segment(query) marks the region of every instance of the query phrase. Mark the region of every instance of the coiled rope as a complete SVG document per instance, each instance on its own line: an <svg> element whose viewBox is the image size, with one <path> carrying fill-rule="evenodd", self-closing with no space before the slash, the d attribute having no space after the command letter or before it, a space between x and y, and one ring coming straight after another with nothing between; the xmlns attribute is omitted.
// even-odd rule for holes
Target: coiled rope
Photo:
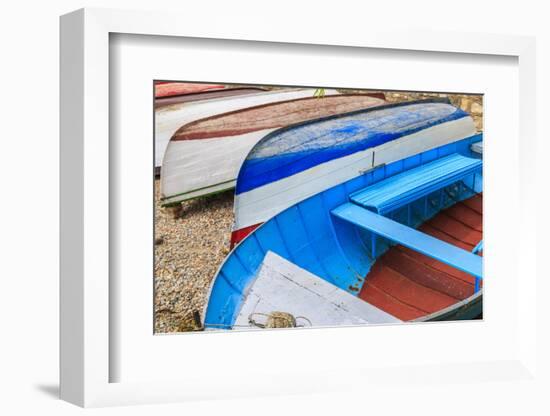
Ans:
<svg viewBox="0 0 550 416"><path fill-rule="evenodd" d="M298 324L298 320L301 319L306 320L310 327L312 325L311 321L307 318L302 316L298 316L294 317L292 314L285 312L278 311L274 311L268 314L258 312L250 314L248 318L250 325L255 326L261 328L292 328L303 327L307 326L303 324L302 325ZM254 316L262 316L266 318L265 323L261 323L256 320Z"/></svg>

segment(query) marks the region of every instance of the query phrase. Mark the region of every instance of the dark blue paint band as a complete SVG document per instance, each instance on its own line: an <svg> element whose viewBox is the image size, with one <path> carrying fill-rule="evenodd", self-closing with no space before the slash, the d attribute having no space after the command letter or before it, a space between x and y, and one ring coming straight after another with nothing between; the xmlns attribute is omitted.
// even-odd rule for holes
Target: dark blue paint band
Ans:
<svg viewBox="0 0 550 416"><path fill-rule="evenodd" d="M340 117L329 118L288 127L275 131L262 140L250 153L240 170L237 182L236 193L240 194L293 175L323 163L374 147L439 124L467 117L467 113L445 102L430 102L411 103L407 105L391 106L351 113Z"/></svg>

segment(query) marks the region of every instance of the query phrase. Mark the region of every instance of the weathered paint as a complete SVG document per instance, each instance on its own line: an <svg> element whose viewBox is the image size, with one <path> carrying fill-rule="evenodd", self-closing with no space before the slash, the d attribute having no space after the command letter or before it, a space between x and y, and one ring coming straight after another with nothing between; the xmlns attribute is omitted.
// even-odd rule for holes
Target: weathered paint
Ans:
<svg viewBox="0 0 550 416"><path fill-rule="evenodd" d="M321 99L316 97L308 97L276 103L269 103L218 115L196 121L181 127L172 137L172 141L205 139L210 138L224 138L244 134L255 131L269 130L283 127L293 124L324 117L328 115L344 113L359 109L375 107L385 104L383 100L360 94L326 96Z"/></svg>
<svg viewBox="0 0 550 416"><path fill-rule="evenodd" d="M164 154L170 140L173 135L181 126L197 120L215 115L263 104L284 101L304 97L312 97L314 89L286 89L273 91L261 92L239 96L227 97L189 103L182 103L161 107L155 111L155 166L157 167L162 165ZM339 94L334 90L328 90L326 94L330 95Z"/></svg>
<svg viewBox="0 0 550 416"><path fill-rule="evenodd" d="M388 164L437 147L475 135L475 127L472 118L446 101L436 100L373 108L347 115L341 115L314 122L304 123L276 131L258 143L248 155L239 172L235 200L235 222L232 240L238 242L247 235L243 230L255 224L260 224L295 203L340 183L362 175L366 171L382 164Z"/></svg>
<svg viewBox="0 0 550 416"><path fill-rule="evenodd" d="M235 193L239 194L306 170L321 163L346 156L393 141L399 138L414 134L434 126L470 117L466 112L446 102L432 102L428 101L385 106L362 110L349 114L341 114L337 116L289 127L276 132L262 140L262 145L255 148L247 157L246 164L242 169L243 176Z"/></svg>

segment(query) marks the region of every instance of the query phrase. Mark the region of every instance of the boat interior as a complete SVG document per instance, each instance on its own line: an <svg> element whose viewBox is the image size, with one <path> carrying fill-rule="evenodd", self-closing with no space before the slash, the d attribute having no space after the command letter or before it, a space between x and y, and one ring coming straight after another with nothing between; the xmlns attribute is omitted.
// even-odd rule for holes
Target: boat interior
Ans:
<svg viewBox="0 0 550 416"><path fill-rule="evenodd" d="M359 294L360 298L402 320L413 320L439 311L473 295L476 287L476 280L474 276L433 258L399 244L390 247L375 263L368 274ZM482 238L482 194L477 194L441 211L418 228L422 232L458 247L482 255L482 250L475 250Z"/></svg>
<svg viewBox="0 0 550 416"><path fill-rule="evenodd" d="M433 320L457 311L466 303L480 297L482 284L482 166L480 144L483 136L479 134L374 169L294 205L266 222L235 247L221 268L212 288L205 316L205 327L232 328L248 292L267 253L271 252L358 298L401 321Z"/></svg>

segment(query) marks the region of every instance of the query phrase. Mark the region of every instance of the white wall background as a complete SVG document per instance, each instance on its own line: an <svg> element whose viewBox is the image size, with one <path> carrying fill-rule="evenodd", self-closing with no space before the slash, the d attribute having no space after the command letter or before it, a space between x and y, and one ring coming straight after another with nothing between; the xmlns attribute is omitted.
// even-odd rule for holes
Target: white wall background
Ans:
<svg viewBox="0 0 550 416"><path fill-rule="evenodd" d="M57 400L58 354L58 63L58 16L83 6L186 11L186 2L165 0L94 0L82 1L56 0L50 1L21 0L2 4L0 15L1 62L0 69L1 159L2 197L0 208L1 233L0 280L1 335L0 342L0 413L8 415L27 414L74 414L83 410ZM549 95L550 53L549 15L541 1L524 0L520 2L465 0L458 2L426 1L356 2L341 0L337 2L259 1L214 1L202 0L193 5L203 13L189 15L189 19L202 18L207 25L209 13L220 13L230 18L232 13L249 14L257 19L273 19L281 21L281 31L286 25L305 24L327 25L327 31L338 30L338 25L367 25L370 20L381 20L404 27L428 27L441 30L537 35L538 39L539 135L548 136L542 125L550 112L546 99ZM93 410L101 414L148 414L152 412L174 412L192 414L242 413L247 414L344 414L357 412L356 402L341 393L330 396L277 398L189 404ZM511 411L537 415L531 403L521 403L512 394L475 410L495 414ZM430 409L429 400L421 400L427 414L443 414L441 409ZM460 413L464 408L454 404L443 410L445 414ZM549 149L547 144L538 151L542 162ZM548 236L548 223L545 219L540 231ZM541 312L549 319L548 307L541 304ZM538 173L550 178L550 170L544 168ZM368 413L368 400L362 404L362 412ZM466 405L468 400L464 397L456 401Z"/></svg>

